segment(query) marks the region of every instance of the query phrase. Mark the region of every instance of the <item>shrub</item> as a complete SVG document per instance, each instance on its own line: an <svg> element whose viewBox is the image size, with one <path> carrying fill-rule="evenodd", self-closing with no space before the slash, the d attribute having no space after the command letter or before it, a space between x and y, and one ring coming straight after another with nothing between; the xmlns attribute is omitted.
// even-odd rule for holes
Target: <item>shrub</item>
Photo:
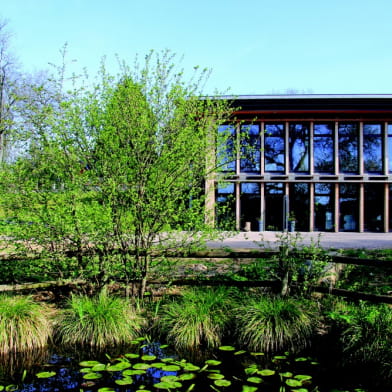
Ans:
<svg viewBox="0 0 392 392"><path fill-rule="evenodd" d="M287 298L263 296L259 298L250 298L248 303L236 309L236 315L235 320L238 343L253 351L268 352L275 352L285 350L290 350L296 352L308 346L310 339L315 332L319 322L318 311L315 307L308 302Z"/></svg>
<svg viewBox="0 0 392 392"><path fill-rule="evenodd" d="M174 347L180 350L193 350L203 346L210 348L215 348L220 345L226 328L230 320L231 308L233 307L232 290L221 287L222 288L194 288L186 290L182 293L181 297L163 305L160 310L159 315L158 327L160 331Z"/></svg>
<svg viewBox="0 0 392 392"><path fill-rule="evenodd" d="M136 338L140 333L143 323L141 318L127 300L109 296L106 290L102 290L100 294L92 298L85 296L74 296L69 300L67 308L61 313L56 326L56 336L59 342L69 346L75 345L90 346L91 348L100 349L121 344L125 344Z"/></svg>
<svg viewBox="0 0 392 392"><path fill-rule="evenodd" d="M3 294L0 298L0 348L2 353L29 351L45 347L52 333L52 324L49 315L49 309L45 306L34 302L30 297L18 296L5 296Z"/></svg>

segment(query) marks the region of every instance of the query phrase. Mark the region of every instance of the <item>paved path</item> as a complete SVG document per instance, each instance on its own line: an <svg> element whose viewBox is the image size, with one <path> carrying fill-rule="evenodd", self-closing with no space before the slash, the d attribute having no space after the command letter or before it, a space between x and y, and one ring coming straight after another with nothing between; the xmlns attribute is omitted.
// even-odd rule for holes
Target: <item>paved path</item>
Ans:
<svg viewBox="0 0 392 392"><path fill-rule="evenodd" d="M353 248L362 249L392 249L392 233L354 233L342 232L338 233L322 232L301 232L299 235L299 242L306 245L311 243L312 239L316 244L320 238L320 245L324 248L331 249L348 249ZM283 233L275 232L242 232L235 235L230 236L222 241L210 241L206 243L208 247L213 248L228 247L232 249L250 249L273 248L278 245L279 237ZM294 237L297 233L292 233Z"/></svg>

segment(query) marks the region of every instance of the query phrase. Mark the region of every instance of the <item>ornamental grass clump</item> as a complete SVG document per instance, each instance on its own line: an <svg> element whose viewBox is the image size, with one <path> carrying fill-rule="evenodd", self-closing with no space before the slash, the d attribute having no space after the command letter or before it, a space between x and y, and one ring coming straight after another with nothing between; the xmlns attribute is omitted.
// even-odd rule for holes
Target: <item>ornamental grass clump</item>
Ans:
<svg viewBox="0 0 392 392"><path fill-rule="evenodd" d="M177 298L161 307L159 314L158 329L175 348L179 350L194 350L202 347L215 348L220 345L230 319L231 311L233 307L233 300L232 291L223 287L221 288L195 288L184 290L180 298Z"/></svg>
<svg viewBox="0 0 392 392"><path fill-rule="evenodd" d="M25 352L40 349L46 346L52 333L52 323L50 319L50 312L47 306L34 302L31 297L19 296L10 296L0 295L0 350L2 354L21 352Z"/></svg>
<svg viewBox="0 0 392 392"><path fill-rule="evenodd" d="M100 294L92 298L85 296L72 296L68 303L66 308L61 314L57 322L55 333L58 342L67 346L72 346L79 345L96 349L102 349L106 347L130 343L131 341L139 336L143 325L143 320L127 300L108 295L107 290L102 290Z"/></svg>
<svg viewBox="0 0 392 392"><path fill-rule="evenodd" d="M236 310L236 315L235 319L236 327L236 334L239 344L246 347L250 350L271 353L287 350L293 352L297 352L309 345L311 337L313 336L319 323L319 314L315 306L307 302L287 298L264 296L257 298L252 298L245 304Z"/></svg>

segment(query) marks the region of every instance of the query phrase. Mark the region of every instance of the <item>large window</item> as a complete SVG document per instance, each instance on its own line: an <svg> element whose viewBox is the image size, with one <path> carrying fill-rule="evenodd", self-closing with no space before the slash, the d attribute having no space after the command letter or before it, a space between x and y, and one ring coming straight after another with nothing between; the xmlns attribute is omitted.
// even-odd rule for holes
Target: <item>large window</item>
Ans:
<svg viewBox="0 0 392 392"><path fill-rule="evenodd" d="M283 226L284 218L283 214L284 208L284 183L265 183L265 229L273 231L278 230L283 230Z"/></svg>
<svg viewBox="0 0 392 392"><path fill-rule="evenodd" d="M364 203L365 209L365 230L375 232L382 232L384 229L384 184L375 184L364 184L364 191L365 199Z"/></svg>
<svg viewBox="0 0 392 392"><path fill-rule="evenodd" d="M284 158L285 150L284 124L265 124L264 148L265 172L284 172L285 168L284 164L285 160Z"/></svg>
<svg viewBox="0 0 392 392"><path fill-rule="evenodd" d="M363 149L364 169L366 173L381 173L383 168L382 149L382 128L381 124L364 124L363 129Z"/></svg>
<svg viewBox="0 0 392 392"><path fill-rule="evenodd" d="M359 194L358 191L359 189L358 184L341 184L339 191L339 203L340 221L339 223L340 227L340 231L358 231L358 223L359 209L358 198Z"/></svg>
<svg viewBox="0 0 392 392"><path fill-rule="evenodd" d="M236 226L235 201L235 183L222 183L217 185L216 192L216 206L217 228L224 230L234 230Z"/></svg>
<svg viewBox="0 0 392 392"><path fill-rule="evenodd" d="M333 128L333 124L314 124L314 140L313 144L314 160L314 171L317 173L323 173L334 174L334 149Z"/></svg>
<svg viewBox="0 0 392 392"><path fill-rule="evenodd" d="M236 136L235 127L231 125L221 125L218 129L217 157L220 170L228 172L236 172L236 157L235 138Z"/></svg>
<svg viewBox="0 0 392 392"><path fill-rule="evenodd" d="M292 123L289 127L289 152L290 172L309 172L309 124Z"/></svg>
<svg viewBox="0 0 392 392"><path fill-rule="evenodd" d="M305 183L291 183L289 187L289 203L290 215L294 217L296 221L296 230L301 231L309 231L309 184Z"/></svg>
<svg viewBox="0 0 392 392"><path fill-rule="evenodd" d="M347 173L356 174L359 172L358 143L359 138L358 132L359 128L357 123L340 123L339 126L339 171L342 173Z"/></svg>
<svg viewBox="0 0 392 392"><path fill-rule="evenodd" d="M325 183L316 183L314 190L314 224L315 230L320 231L332 231L334 228L334 189L333 184Z"/></svg>
<svg viewBox="0 0 392 392"><path fill-rule="evenodd" d="M241 125L241 139L240 172L254 174L260 174L260 129L259 125L251 124L253 125Z"/></svg>
<svg viewBox="0 0 392 392"><path fill-rule="evenodd" d="M259 223L261 219L261 210L260 187L260 183L241 183L241 194L240 199L241 203L240 207L241 211L241 220L240 222L241 228L245 228L249 229L253 231L259 231L260 226Z"/></svg>

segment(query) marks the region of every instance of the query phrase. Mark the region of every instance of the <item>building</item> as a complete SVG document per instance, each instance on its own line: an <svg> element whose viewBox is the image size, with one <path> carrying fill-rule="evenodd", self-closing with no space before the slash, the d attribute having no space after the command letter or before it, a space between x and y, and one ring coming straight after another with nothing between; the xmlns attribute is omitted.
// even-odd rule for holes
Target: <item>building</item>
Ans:
<svg viewBox="0 0 392 392"><path fill-rule="evenodd" d="M234 99L233 105L240 108L234 113L238 124L219 126L219 133L225 136L224 149L227 155L223 163L225 175L221 179L215 178L206 188L211 189L214 180L214 192L209 192L209 197L214 199L216 225L223 229L236 229L257 231L286 229L291 219L296 221L296 231L358 231L385 232L392 231L392 95L285 95L267 96L240 96Z"/></svg>

